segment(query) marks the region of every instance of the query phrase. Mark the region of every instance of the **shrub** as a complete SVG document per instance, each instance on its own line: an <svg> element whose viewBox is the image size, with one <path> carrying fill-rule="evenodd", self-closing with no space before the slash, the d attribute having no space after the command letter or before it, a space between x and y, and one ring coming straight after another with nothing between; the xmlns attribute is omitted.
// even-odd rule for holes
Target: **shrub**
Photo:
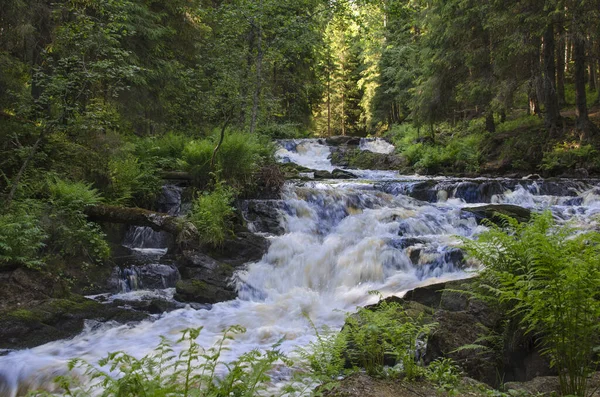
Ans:
<svg viewBox="0 0 600 397"><path fill-rule="evenodd" d="M235 187L240 189L252 183L253 176L271 153L271 144L260 139L257 135L240 132L233 132L227 134L218 152L217 159L220 177Z"/></svg>
<svg viewBox="0 0 600 397"><path fill-rule="evenodd" d="M221 183L218 183L214 191L202 194L194 201L192 210L188 216L190 220L197 229L201 242L216 246L220 246L231 232L232 225L231 219L234 214L234 208L231 206L234 198L234 193L232 189Z"/></svg>
<svg viewBox="0 0 600 397"><path fill-rule="evenodd" d="M413 126L406 124L395 126L388 134L392 139L397 149L400 153L416 171L421 172L434 173L444 171L463 171L474 172L478 170L482 161L480 148L485 136L481 120L475 120L455 128L445 124L440 125L435 144L426 138L419 139L418 130Z"/></svg>
<svg viewBox="0 0 600 397"><path fill-rule="evenodd" d="M461 380L461 372L452 359L446 358L441 358L431 362L427 368L426 374L426 378L437 386L440 391L444 391L451 395L456 395L456 389L459 385Z"/></svg>
<svg viewBox="0 0 600 397"><path fill-rule="evenodd" d="M41 266L42 262L39 258L39 251L45 246L44 241L47 237L45 232L40 225L39 216L39 206L36 202L18 203L13 203L10 213L0 214L0 270L4 267L19 266L25 266L31 268L37 268Z"/></svg>
<svg viewBox="0 0 600 397"><path fill-rule="evenodd" d="M484 299L493 304L499 305L528 332L537 335L542 343L543 353L550 357L552 366L558 370L562 394L586 396L587 378L593 368L594 350L600 340L600 302L598 292L600 281L600 234L596 232L579 232L567 225L557 225L549 211L535 216L530 224L521 224L510 218L506 218L506 231L490 224L490 230L482 234L478 241L465 242L466 250L485 265L478 282Z"/></svg>

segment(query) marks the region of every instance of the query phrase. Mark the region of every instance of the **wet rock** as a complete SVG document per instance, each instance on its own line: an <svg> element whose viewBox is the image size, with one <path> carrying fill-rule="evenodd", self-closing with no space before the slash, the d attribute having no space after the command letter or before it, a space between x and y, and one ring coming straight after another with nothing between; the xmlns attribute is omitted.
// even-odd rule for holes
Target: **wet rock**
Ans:
<svg viewBox="0 0 600 397"><path fill-rule="evenodd" d="M351 172L335 168L331 173L331 178L334 179L355 179L358 177L352 173Z"/></svg>
<svg viewBox="0 0 600 397"><path fill-rule="evenodd" d="M105 305L80 296L73 295L68 299L50 299L31 303L18 309L0 312L0 349L15 349L28 348L56 340L71 337L81 332L84 328L85 320L129 322L134 321L140 321L147 318L146 314Z"/></svg>
<svg viewBox="0 0 600 397"><path fill-rule="evenodd" d="M150 264L137 268L138 277L141 282L141 287L144 289L161 289L174 287L180 276L176 267L164 264Z"/></svg>
<svg viewBox="0 0 600 397"><path fill-rule="evenodd" d="M193 280L184 280L177 283L175 299L182 301L188 301L200 303L211 303L209 304L235 299L236 295L235 291L232 289L225 288L219 285L215 285L199 280L195 279Z"/></svg>
<svg viewBox="0 0 600 397"><path fill-rule="evenodd" d="M404 237L397 239L393 239L389 241L389 245L397 249L404 249L413 246L425 244L427 242L423 239L414 237Z"/></svg>
<svg viewBox="0 0 600 397"><path fill-rule="evenodd" d="M242 205L242 211L245 219L251 226L252 231L256 232L267 233L275 235L281 235L285 233L285 229L282 220L282 211L285 205L282 200L247 200Z"/></svg>
<svg viewBox="0 0 600 397"><path fill-rule="evenodd" d="M539 354L536 343L529 337L520 337L516 334L512 343L505 345L505 351L494 351L495 346L480 338L495 334L503 334L504 330L505 318L504 314L475 298L471 293L475 279L468 279L426 286L407 292L403 299L407 302L417 303L435 310L431 320L439 324L428 340L425 362L429 362L441 357L450 357L461 366L468 376L496 387L502 379L506 381L517 380L522 381L531 379L537 376L553 374L547 359ZM459 349L464 346L474 344L486 346L488 350L478 349Z"/></svg>
<svg viewBox="0 0 600 397"><path fill-rule="evenodd" d="M465 263L465 258L464 253L461 249L457 248L453 248L451 249L450 249L444 253L444 260L446 263L450 263L459 268L463 267Z"/></svg>
<svg viewBox="0 0 600 397"><path fill-rule="evenodd" d="M176 292L175 299L184 302L211 303L215 303L220 301L234 299L236 295L234 290L229 284L229 280L233 275L235 268L228 264L220 262L209 256L201 252L195 251L184 251L182 257L183 261L183 265L180 269L183 279L176 284Z"/></svg>
<svg viewBox="0 0 600 397"><path fill-rule="evenodd" d="M589 177L589 172L587 169L583 168L578 168L574 170L569 170L560 175L561 178L584 179L585 179Z"/></svg>
<svg viewBox="0 0 600 397"><path fill-rule="evenodd" d="M257 235L247 230L245 227L237 226L234 231L235 236L225 240L221 247L203 247L203 251L216 260L232 266L238 266L261 259L268 249L269 245L269 240L263 236Z"/></svg>
<svg viewBox="0 0 600 397"><path fill-rule="evenodd" d="M400 170L408 164L405 159L396 154L388 154L376 153L368 151L361 151L360 149L343 146L338 147L333 147L331 151L331 162L333 165L358 169L383 170Z"/></svg>
<svg viewBox="0 0 600 397"><path fill-rule="evenodd" d="M176 302L163 299L142 300L136 301L127 300L123 300L115 299L111 304L116 307L132 309L135 310L145 312L152 314L160 314L172 311L185 306L184 304Z"/></svg>
<svg viewBox="0 0 600 397"><path fill-rule="evenodd" d="M360 139L362 139L358 137L346 136L332 136L334 137L329 137L325 139L326 143L331 146L338 146L343 145L358 146L360 143Z"/></svg>
<svg viewBox="0 0 600 397"><path fill-rule="evenodd" d="M488 220L494 223L501 225L504 221L500 215L508 216L515 219L520 222L528 222L531 218L531 211L528 209L514 205L504 204L491 204L477 207L465 207L460 210L474 215L478 223L480 223L484 220Z"/></svg>
<svg viewBox="0 0 600 397"><path fill-rule="evenodd" d="M407 249L407 254L412 264L415 265L419 264L421 255L423 248L411 247Z"/></svg>

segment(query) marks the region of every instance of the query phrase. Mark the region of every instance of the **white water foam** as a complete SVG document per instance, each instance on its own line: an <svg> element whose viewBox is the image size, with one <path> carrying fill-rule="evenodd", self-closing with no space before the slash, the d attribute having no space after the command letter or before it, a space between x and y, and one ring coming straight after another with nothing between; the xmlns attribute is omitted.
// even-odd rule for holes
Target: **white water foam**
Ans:
<svg viewBox="0 0 600 397"><path fill-rule="evenodd" d="M395 150L395 146L381 138L361 138L359 148L364 151L369 151L374 153L385 154L392 154Z"/></svg>
<svg viewBox="0 0 600 397"><path fill-rule="evenodd" d="M322 140L312 139L295 139L293 140L280 140L278 143L280 147L276 152L276 157L283 162L292 162L305 167L315 170L320 170L331 171L336 167L333 167L329 159L331 152L330 148Z"/></svg>

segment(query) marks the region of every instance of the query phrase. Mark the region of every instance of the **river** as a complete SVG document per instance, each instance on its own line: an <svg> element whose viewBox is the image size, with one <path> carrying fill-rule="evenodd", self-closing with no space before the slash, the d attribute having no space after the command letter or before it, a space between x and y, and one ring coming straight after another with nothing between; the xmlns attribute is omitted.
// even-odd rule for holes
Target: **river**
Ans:
<svg viewBox="0 0 600 397"><path fill-rule="evenodd" d="M203 308L186 306L139 323L127 325L89 323L83 333L71 339L53 342L27 350L15 351L0 358L0 396L15 396L29 389L48 386L53 377L64 373L68 360L77 356L94 364L109 352L121 350L138 357L151 353L163 336L172 341L179 339L182 329L204 326L198 341L207 348L219 339L223 330L232 325L241 325L248 330L230 342L223 358L227 362L255 348L266 349L283 338L281 349L288 354L316 339L307 315L317 327L339 328L343 325L345 313L377 300L369 291L377 290L385 296L398 295L416 287L441 281L468 277L473 268L457 248L461 238L475 238L485 227L478 226L474 217L460 208L491 203L510 203L536 210L551 209L558 219L574 221L584 228L595 227L600 208L600 189L597 181L488 179L467 179L439 177L403 176L391 171L348 170L358 175L358 179L322 181L289 181L273 211L277 211L284 234L268 236L272 245L260 261L248 264L234 279L239 295L237 299ZM292 161L311 168L330 171L334 168L328 160L330 148L321 140L283 141L277 155L283 161ZM370 140L360 145L365 150L389 152L389 144Z"/></svg>

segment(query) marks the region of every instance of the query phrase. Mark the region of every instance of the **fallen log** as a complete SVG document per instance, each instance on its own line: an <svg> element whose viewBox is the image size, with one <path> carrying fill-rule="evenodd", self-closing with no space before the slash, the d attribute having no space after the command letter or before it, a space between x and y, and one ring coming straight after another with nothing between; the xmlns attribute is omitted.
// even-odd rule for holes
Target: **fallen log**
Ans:
<svg viewBox="0 0 600 397"><path fill-rule="evenodd" d="M186 222L180 218L164 213L155 212L139 208L131 208L106 205L96 205L86 207L84 212L92 222L99 222L127 224L137 226L142 226L149 227L156 231L165 231L176 236L180 233L183 227Z"/></svg>

